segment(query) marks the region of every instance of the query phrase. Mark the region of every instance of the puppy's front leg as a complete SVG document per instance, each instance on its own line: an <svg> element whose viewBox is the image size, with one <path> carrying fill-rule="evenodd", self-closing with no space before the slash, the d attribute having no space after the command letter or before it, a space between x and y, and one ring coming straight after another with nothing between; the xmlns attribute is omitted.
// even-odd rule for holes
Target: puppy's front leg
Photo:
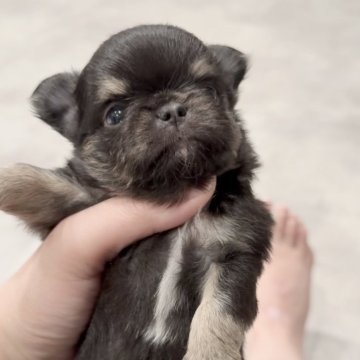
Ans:
<svg viewBox="0 0 360 360"><path fill-rule="evenodd" d="M45 237L52 228L65 217L91 205L91 197L80 185L72 182L55 171L42 169L24 164L20 164L11 168L0 170L0 209L17 217L24 221L31 230Z"/></svg>
<svg viewBox="0 0 360 360"><path fill-rule="evenodd" d="M187 351L184 360L242 360L241 350L244 340L245 326L238 321L236 321L226 308L226 304L230 299L224 298L227 296L220 292L219 281L222 272L221 265L212 264L208 272L203 289L202 299L200 304L196 311L192 320Z"/></svg>

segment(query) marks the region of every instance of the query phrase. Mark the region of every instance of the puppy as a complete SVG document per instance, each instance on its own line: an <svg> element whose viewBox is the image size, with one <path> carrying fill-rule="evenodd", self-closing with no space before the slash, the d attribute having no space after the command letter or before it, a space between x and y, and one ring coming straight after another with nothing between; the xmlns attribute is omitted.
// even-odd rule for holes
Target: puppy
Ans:
<svg viewBox="0 0 360 360"><path fill-rule="evenodd" d="M269 250L271 219L263 204L254 198L250 184L258 161L235 109L238 87L246 72L246 58L241 52L226 46L206 45L190 33L173 26L151 25L132 28L118 33L103 43L81 73L61 73L44 80L33 93L32 102L39 117L68 139L74 144L74 156L63 169L47 170L27 165L18 165L0 173L0 209L20 218L34 231L44 238L63 218L112 196L125 195L161 204L180 202L188 188L205 186L211 177L217 176L217 188L214 197L199 214L179 228L147 238L123 251L107 266L102 291L91 321L79 345L78 360L234 360L243 359L242 350L244 335L257 314L256 284Z"/></svg>

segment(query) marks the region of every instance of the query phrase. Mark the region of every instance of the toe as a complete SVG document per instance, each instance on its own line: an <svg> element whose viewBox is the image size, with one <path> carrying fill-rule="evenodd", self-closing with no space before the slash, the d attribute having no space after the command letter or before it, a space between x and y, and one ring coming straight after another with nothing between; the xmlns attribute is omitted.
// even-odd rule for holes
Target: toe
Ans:
<svg viewBox="0 0 360 360"><path fill-rule="evenodd" d="M313 265L314 261L314 254L312 249L308 241L308 237L306 228L305 228L304 224L301 224L301 231L300 229L301 234L300 234L298 242L301 244L304 249L305 256L307 259L310 266L310 267Z"/></svg>
<svg viewBox="0 0 360 360"><path fill-rule="evenodd" d="M299 222L295 215L291 214L289 214L288 218L285 225L284 232L284 240L289 244L293 246L297 245L297 241L299 236Z"/></svg>
<svg viewBox="0 0 360 360"><path fill-rule="evenodd" d="M295 240L295 245L303 249L302 253L310 260L310 263L312 263L312 251L310 246L308 242L308 237L307 230L304 224L299 220L298 221L298 231L297 236Z"/></svg>
<svg viewBox="0 0 360 360"><path fill-rule="evenodd" d="M297 239L296 239L298 243L302 243L306 244L307 242L307 231L303 223L301 222L299 222L299 229Z"/></svg>
<svg viewBox="0 0 360 360"><path fill-rule="evenodd" d="M280 240L284 238L286 226L287 222L288 222L289 212L288 208L286 206L278 205L274 205L272 208L272 212L274 219L275 225L274 223L273 231L274 239L276 240Z"/></svg>

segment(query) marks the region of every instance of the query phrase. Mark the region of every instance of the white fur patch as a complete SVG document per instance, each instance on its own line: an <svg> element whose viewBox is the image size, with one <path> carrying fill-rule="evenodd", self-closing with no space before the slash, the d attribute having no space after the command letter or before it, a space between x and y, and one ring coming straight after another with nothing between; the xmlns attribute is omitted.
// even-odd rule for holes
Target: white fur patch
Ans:
<svg viewBox="0 0 360 360"><path fill-rule="evenodd" d="M167 327L166 322L172 309L176 307L179 296L177 286L177 284L181 270L183 239L182 233L184 229L179 229L169 256L168 263L158 288L154 315L154 319L151 325L147 330L145 334L146 339L156 344L162 344L172 339L170 337L171 332L169 328Z"/></svg>

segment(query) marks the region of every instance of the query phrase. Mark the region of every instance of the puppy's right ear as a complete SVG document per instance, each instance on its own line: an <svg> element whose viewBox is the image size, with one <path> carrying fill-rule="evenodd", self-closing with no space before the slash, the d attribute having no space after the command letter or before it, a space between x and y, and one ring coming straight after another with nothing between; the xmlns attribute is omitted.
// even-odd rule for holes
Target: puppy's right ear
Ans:
<svg viewBox="0 0 360 360"><path fill-rule="evenodd" d="M77 133L79 122L79 115L78 106L75 97L75 91L79 77L79 74L75 73L60 73L43 80L34 91L31 97L31 101L37 116L56 130L72 142L76 142Z"/></svg>

